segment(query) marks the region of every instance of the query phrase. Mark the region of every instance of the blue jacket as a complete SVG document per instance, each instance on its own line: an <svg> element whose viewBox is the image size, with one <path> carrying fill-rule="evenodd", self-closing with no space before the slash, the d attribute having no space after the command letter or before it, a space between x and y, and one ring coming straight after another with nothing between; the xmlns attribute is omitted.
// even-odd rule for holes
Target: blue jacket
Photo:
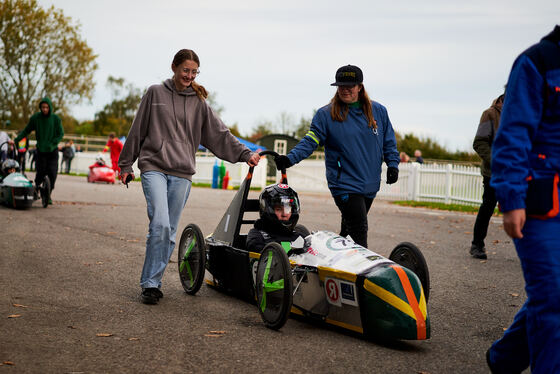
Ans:
<svg viewBox="0 0 560 374"><path fill-rule="evenodd" d="M553 32L546 36L537 44L524 51L515 61L509 78L500 124L492 150L492 175L491 184L495 189L502 211L525 208L525 202L528 177L538 178L551 176L560 171L560 27L556 26Z"/></svg>
<svg viewBox="0 0 560 374"><path fill-rule="evenodd" d="M396 145L395 135L385 107L377 102L372 101L373 116L377 122L377 129L368 127L367 119L360 108L350 107L348 115L344 122L335 122L330 115L330 104L319 109L312 120L310 130L306 135L287 156L293 165L306 158L320 145L325 146L325 154L326 176L329 188L333 196L349 193L361 194L367 197L374 197L380 187L381 173L381 166L384 159L388 167L398 167L400 160Z"/></svg>

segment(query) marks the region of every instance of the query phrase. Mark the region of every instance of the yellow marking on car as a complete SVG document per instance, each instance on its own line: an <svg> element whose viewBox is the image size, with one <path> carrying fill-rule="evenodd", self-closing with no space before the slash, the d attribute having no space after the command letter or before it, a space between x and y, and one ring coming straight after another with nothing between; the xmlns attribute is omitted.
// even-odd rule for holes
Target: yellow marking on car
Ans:
<svg viewBox="0 0 560 374"><path fill-rule="evenodd" d="M352 325L347 323L334 320L327 318L326 317L325 321L330 324L345 328L356 332L364 334L363 333L363 328L358 326Z"/></svg>
<svg viewBox="0 0 560 374"><path fill-rule="evenodd" d="M320 280L324 281L326 277L331 277L344 280L351 282L355 282L357 278L356 274L332 268L319 266L317 267Z"/></svg>
<svg viewBox="0 0 560 374"><path fill-rule="evenodd" d="M300 309L293 306L291 308L291 313L296 314L302 316L304 316L303 312Z"/></svg>
<svg viewBox="0 0 560 374"><path fill-rule="evenodd" d="M366 279L364 282L364 288L369 292L374 295L378 297L382 300L414 319L417 319L411 306L397 296L381 287Z"/></svg>
<svg viewBox="0 0 560 374"><path fill-rule="evenodd" d="M334 325L363 334L363 328L358 326L335 320L327 318L326 317L325 322ZM292 305L291 312L292 313L300 316L304 316L304 314L300 309L293 306Z"/></svg>

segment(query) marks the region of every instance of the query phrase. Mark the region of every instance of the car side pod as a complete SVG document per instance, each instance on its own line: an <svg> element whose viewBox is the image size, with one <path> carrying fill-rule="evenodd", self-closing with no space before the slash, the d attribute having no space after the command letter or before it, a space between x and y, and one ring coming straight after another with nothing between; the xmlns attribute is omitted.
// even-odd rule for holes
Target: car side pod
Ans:
<svg viewBox="0 0 560 374"><path fill-rule="evenodd" d="M427 310L426 298L420 281L414 272L395 263L377 267L363 277L363 284L359 293L364 334L373 337L408 340L422 340L430 338L430 323Z"/></svg>
<svg viewBox="0 0 560 374"><path fill-rule="evenodd" d="M0 201L7 206L17 209L26 209L31 208L34 198L34 189L32 184L22 173L12 173L4 178L0 186Z"/></svg>

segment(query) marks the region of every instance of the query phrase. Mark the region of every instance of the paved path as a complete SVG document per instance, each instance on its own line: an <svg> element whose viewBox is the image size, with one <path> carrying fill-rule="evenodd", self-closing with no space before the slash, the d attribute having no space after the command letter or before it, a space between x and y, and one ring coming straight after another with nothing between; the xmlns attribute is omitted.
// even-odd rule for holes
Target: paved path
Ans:
<svg viewBox="0 0 560 374"><path fill-rule="evenodd" d="M179 284L175 252L164 278L164 297L156 307L139 303L139 277L143 259L147 221L145 203L139 183L132 183L128 189L121 185L87 184L85 177L60 176L53 195L54 205L44 210L37 201L31 210L21 211L0 207L0 301L0 363L10 361L13 365L1 364L0 373L173 373L177 372L202 373L290 372L297 373L488 373L483 355L490 343L502 334L525 299L521 270L513 245L501 228L501 220L493 219L489 232L489 261L471 259L468 252L475 215L397 207L383 201L375 201L370 214L369 243L373 250L385 256L401 241L414 242L423 252L430 268L432 285L428 307L431 316L432 338L426 341L374 343L344 332L292 319L278 332L264 328L255 306L203 286L196 297L186 295ZM235 192L194 187L181 219L180 230L190 222L198 223L205 235L215 228ZM338 231L340 215L329 195L300 194L303 212L300 221L311 230L324 229ZM210 336L216 330L225 332L220 337ZM96 334L111 334L105 338Z"/></svg>

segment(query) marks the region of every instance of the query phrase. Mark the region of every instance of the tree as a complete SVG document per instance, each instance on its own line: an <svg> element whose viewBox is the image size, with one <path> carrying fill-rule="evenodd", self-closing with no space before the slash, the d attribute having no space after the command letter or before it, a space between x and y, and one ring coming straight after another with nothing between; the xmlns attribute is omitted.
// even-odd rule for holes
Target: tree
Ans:
<svg viewBox="0 0 560 374"><path fill-rule="evenodd" d="M228 127L231 134L239 138L242 138L238 127L238 123L237 122L230 126L228 126Z"/></svg>
<svg viewBox="0 0 560 374"><path fill-rule="evenodd" d="M269 121L261 121L257 126L253 128L252 133L248 138L247 140L251 142L255 142L259 139L266 135L272 134L273 133L271 129L273 127L271 122Z"/></svg>
<svg viewBox="0 0 560 374"><path fill-rule="evenodd" d="M113 131L119 136L127 134L131 126L142 96L142 91L138 88L131 84L126 82L124 78L117 78L109 75L106 85L112 93L113 99L110 103L105 105L103 109L95 114L95 119L93 123L94 132L98 135L107 135Z"/></svg>
<svg viewBox="0 0 560 374"><path fill-rule="evenodd" d="M296 138L301 139L306 135L310 128L312 119L302 116L299 123L296 128L294 135ZM314 115L316 111L312 114Z"/></svg>
<svg viewBox="0 0 560 374"><path fill-rule="evenodd" d="M97 65L95 61L97 57L79 34L80 26L71 24L71 19L64 16L62 10L56 9L52 6L46 10L39 6L36 0L2 0L0 4L0 106L3 110L2 116L9 117L12 123L12 127L21 128L32 114L38 110L39 99L48 95L60 114L67 113L71 105L79 103L86 99L91 99L95 86L93 78Z"/></svg>

